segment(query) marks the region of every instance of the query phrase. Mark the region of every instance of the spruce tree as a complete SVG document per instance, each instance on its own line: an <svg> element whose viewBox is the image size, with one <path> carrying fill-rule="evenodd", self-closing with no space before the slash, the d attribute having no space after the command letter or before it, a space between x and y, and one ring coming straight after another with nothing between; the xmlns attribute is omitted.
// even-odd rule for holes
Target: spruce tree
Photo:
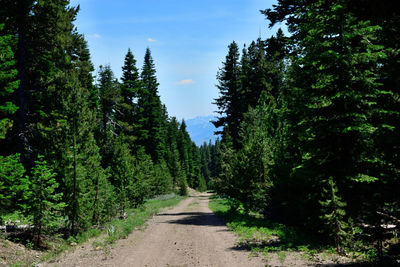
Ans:
<svg viewBox="0 0 400 267"><path fill-rule="evenodd" d="M323 193L325 200L319 201L322 207L324 214L320 217L325 223L326 227L328 228L328 232L332 239L333 239L338 253L342 254L344 251L343 246L348 236L346 227L348 227L344 220L346 213L344 209L346 205L341 199L338 195L338 189L333 180L331 176L330 178L325 181L326 185L326 188L324 188Z"/></svg>
<svg viewBox="0 0 400 267"><path fill-rule="evenodd" d="M216 133L221 134L224 140L227 132L232 139L234 147L237 150L239 141L238 132L240 122L242 118L243 102L243 93L240 84L240 67L238 45L233 41L228 47L228 53L222 67L217 74L217 79L219 83L218 87L220 96L215 100L214 104L216 104L218 108L217 113L221 116L213 123L216 128L223 127L223 130Z"/></svg>
<svg viewBox="0 0 400 267"><path fill-rule="evenodd" d="M10 137L5 147L9 153L23 153L20 157L25 158L25 148L29 146L28 135L26 130L27 120L27 102L29 92L33 88L30 88L28 78L28 71L32 69L31 65L32 58L29 56L33 53L29 53L28 48L33 46L31 39L33 26L32 17L32 11L35 1L31 0L24 0L18 1L4 0L0 12L0 24L6 23L5 28L3 33L9 34L14 36L18 36L17 43L14 51L16 62L16 68L18 72L18 78L19 82L14 94L15 100L15 104L18 108L15 116L12 130L9 134Z"/></svg>
<svg viewBox="0 0 400 267"><path fill-rule="evenodd" d="M249 68L247 72L247 87L243 88L245 96L245 102L251 107L255 108L262 93L262 92L271 90L271 86L268 73L271 67L270 62L267 62L266 54L264 46L265 46L264 42L260 38L254 41L249 45L247 54L248 56L248 60Z"/></svg>
<svg viewBox="0 0 400 267"><path fill-rule="evenodd" d="M119 127L117 128L118 132L122 132L127 140L128 143L131 150L134 149L134 145L137 137L136 134L136 123L135 118L137 118L138 112L137 103L137 99L142 86L141 83L138 69L136 67L136 61L130 49L128 49L122 69L123 72L121 80L122 81L120 89L120 101L118 102L117 109L116 118L118 122Z"/></svg>
<svg viewBox="0 0 400 267"><path fill-rule="evenodd" d="M275 112L276 104L271 95L267 96L265 92L259 101L259 105L255 109L251 108L244 116L243 124L241 124L240 135L243 138L242 147L237 154L237 160L232 168L235 169L235 173L237 178L236 184L240 189L236 198L243 202L245 208L251 210L264 211L268 206L271 196L270 192L273 185L273 177L274 153L276 143L275 122Z"/></svg>
<svg viewBox="0 0 400 267"><path fill-rule="evenodd" d="M211 158L210 152L210 148L207 143L208 142L204 142L199 149L200 151L201 161L200 165L202 178L203 177L205 180L206 184L209 182L211 174L210 173L210 169L209 171Z"/></svg>
<svg viewBox="0 0 400 267"><path fill-rule="evenodd" d="M16 41L12 35L5 33L4 24L0 24L0 110L0 144L2 148L0 159L0 216L7 212L11 212L22 208L18 205L25 204L24 193L28 188L28 180L25 174L25 169L19 161L20 154L10 154L6 149L6 138L7 132L13 127L13 116L18 108L13 100L13 93L18 87L19 81L17 78L17 73L16 64L14 58L14 52Z"/></svg>
<svg viewBox="0 0 400 267"><path fill-rule="evenodd" d="M165 134L165 129L163 129L164 121L164 115L163 108L158 92L158 82L157 82L155 66L149 48L147 48L141 73L141 79L143 86L141 92L139 93L138 106L139 107L138 122L140 126L139 141L145 148L147 153L151 156L153 161L157 163L161 162L164 158L165 154L165 146L164 142Z"/></svg>
<svg viewBox="0 0 400 267"><path fill-rule="evenodd" d="M128 202L128 197L129 193L128 186L132 183L133 179L133 175L134 159L130 154L129 149L127 145L124 141L125 137L121 134L115 141L114 145L112 158L110 166L111 168L111 181L114 186L116 191L115 193L118 199L120 214L123 215L125 211L130 205Z"/></svg>
<svg viewBox="0 0 400 267"><path fill-rule="evenodd" d="M172 117L168 122L167 137L166 141L167 147L166 162L168 166L170 172L173 178L173 182L174 186L177 186L181 175L182 175L182 170L179 155L178 146L179 124L179 123L175 117Z"/></svg>
<svg viewBox="0 0 400 267"><path fill-rule="evenodd" d="M191 178L191 171L190 167L191 165L190 160L191 162L190 153L190 137L186 129L186 123L183 119L180 125L177 143L179 154L180 161L185 179L189 186L193 186L193 184Z"/></svg>
<svg viewBox="0 0 400 267"><path fill-rule="evenodd" d="M102 124L101 125L99 145L101 148L102 162L104 167L106 168L110 162L113 148L114 137L117 135L116 130L119 126L117 121L115 117L116 116L115 112L117 103L120 101L119 84L115 78L110 66L106 65L107 66L100 66L98 77L98 87L100 99L100 115Z"/></svg>
<svg viewBox="0 0 400 267"><path fill-rule="evenodd" d="M199 149L194 142L189 139L191 144L191 153L190 151L192 167L191 168L191 173L192 187L200 191L205 191L206 189L206 184L204 178L201 174L201 167L200 169L201 162L201 158Z"/></svg>
<svg viewBox="0 0 400 267"><path fill-rule="evenodd" d="M356 192L362 191L363 185L377 180L371 171L373 160L371 136L375 129L371 122L371 117L377 110L377 99L382 95L377 82L377 62L384 55L380 46L376 45L376 33L380 30L366 21L358 20L348 9L349 5L347 1L335 1L328 4L323 1L317 1L309 4L299 3L289 7L287 1L282 1L276 8L265 12L272 23L287 18L298 57L294 57L290 80L290 85L296 93L296 117L299 134L297 146L299 147L302 157L301 163L295 168L294 179L301 182L303 192L310 197L310 201L303 201L304 197L298 196L302 207L297 220L303 215L314 226L318 224L316 211L318 211L314 198L322 194L322 182L330 176L347 206L346 211L353 216L360 212L363 200L355 199Z"/></svg>
<svg viewBox="0 0 400 267"><path fill-rule="evenodd" d="M374 5L364 5L356 0L350 7L353 12L363 19L382 27L377 36L379 44L383 45L386 56L379 61L379 72L378 81L380 84L379 89L386 93L378 99L377 106L386 112L375 113L373 117L373 124L377 129L373 136L375 151L377 159L374 173L381 178L368 193L374 201L373 208L384 214L389 214L393 217L379 215L376 219L377 214L370 214L371 219L378 225L383 221L388 224L395 224L394 218L400 218L400 197L396 190L400 186L399 165L400 148L399 135L400 123L399 125L400 105L398 97L400 85L399 73L400 65L399 40L400 27L398 22L400 17L394 2L382 3L384 2L374 1Z"/></svg>
<svg viewBox="0 0 400 267"><path fill-rule="evenodd" d="M39 155L34 167L33 166L29 191L27 199L28 199L28 204L26 209L33 217L33 223L35 231L36 241L36 246L40 247L40 239L42 232L54 231L60 227L60 222L61 212L66 205L61 201L62 197L62 193L57 192L59 185L55 179L56 174L48 166L42 155Z"/></svg>
<svg viewBox="0 0 400 267"><path fill-rule="evenodd" d="M16 211L22 211L26 202L26 192L28 192L29 186L29 177L26 176L26 171L24 167L21 162L19 162L20 155L18 153L11 155L5 157L0 155L0 221L2 221L1 216L8 213Z"/></svg>
<svg viewBox="0 0 400 267"><path fill-rule="evenodd" d="M4 24L0 24L0 54L2 55L0 58L0 139L5 139L7 131L12 128L13 121L11 116L16 112L18 108L15 104L12 98L12 94L18 87L19 82L17 79L17 72L13 49L15 46L15 40L12 35L5 34L4 29ZM6 151L2 151L3 154Z"/></svg>
<svg viewBox="0 0 400 267"><path fill-rule="evenodd" d="M91 61L90 54L86 40L85 41L84 36L78 33L74 33L72 37L72 45L70 54L71 56L71 60L79 71L78 72L78 78L83 87L89 91L89 110L97 110L99 107L99 96L98 91L94 83L94 79L93 75L94 67Z"/></svg>

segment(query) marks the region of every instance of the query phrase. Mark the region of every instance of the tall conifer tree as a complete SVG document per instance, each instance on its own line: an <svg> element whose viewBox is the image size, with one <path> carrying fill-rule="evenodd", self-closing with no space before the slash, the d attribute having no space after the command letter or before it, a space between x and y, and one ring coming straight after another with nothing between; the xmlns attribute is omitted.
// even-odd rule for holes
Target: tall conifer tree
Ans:
<svg viewBox="0 0 400 267"><path fill-rule="evenodd" d="M163 127L164 123L164 113L160 98L158 94L158 85L155 67L151 53L149 48L147 47L141 74L141 79L143 86L138 99L139 113L140 134L140 141L145 148L147 153L151 155L153 161L157 163L163 161L165 154L165 147L164 140L165 136Z"/></svg>
<svg viewBox="0 0 400 267"><path fill-rule="evenodd" d="M120 129L118 130L124 134L131 150L134 149L134 144L137 138L136 133L136 119L138 114L137 101L138 96L142 86L140 79L139 72L136 66L136 61L130 49L129 49L125 57L124 65L122 68L123 73L121 80L122 81L121 88L121 98L118 104L116 116Z"/></svg>
<svg viewBox="0 0 400 267"><path fill-rule="evenodd" d="M341 197L348 204L346 209L354 216L362 210L362 201L354 196L362 191L363 185L377 180L373 174L373 158L371 136L375 129L371 122L371 116L380 110L376 104L378 99L384 92L380 91L377 81L377 63L384 54L375 37L380 27L371 26L369 22L358 20L350 10L348 1L338 1L333 2L315 1L309 4L300 3L290 6L288 1L283 1L274 9L265 12L272 23L287 18L298 57L294 59L291 87L296 91L297 99L296 116L300 132L298 146L302 154L302 162L295 170L295 179L302 181L303 186L302 190L315 198L321 197L323 182L332 177L336 197ZM319 211L316 200L305 201L300 196L297 203L301 203L301 214L306 216L305 220L314 220L314 226L318 216L312 211Z"/></svg>
<svg viewBox="0 0 400 267"><path fill-rule="evenodd" d="M217 105L220 116L214 123L215 127L223 127L222 131L216 132L222 134L223 139L226 139L227 134L231 137L235 148L238 148L238 131L240 123L242 117L243 95L240 84L240 74L239 51L236 43L232 42L228 47L228 54L223 65L222 69L220 69L217 75L217 79L219 83L218 87L220 96L213 102Z"/></svg>
<svg viewBox="0 0 400 267"><path fill-rule="evenodd" d="M0 24L0 54L2 55L0 58L0 140L5 139L7 131L12 128L12 115L16 112L18 108L15 104L12 98L13 93L18 87L19 82L17 79L17 74L16 63L14 59L14 55L13 51L15 46L16 41L13 36L9 34L5 34L4 28L4 24ZM6 153L3 150L2 153Z"/></svg>

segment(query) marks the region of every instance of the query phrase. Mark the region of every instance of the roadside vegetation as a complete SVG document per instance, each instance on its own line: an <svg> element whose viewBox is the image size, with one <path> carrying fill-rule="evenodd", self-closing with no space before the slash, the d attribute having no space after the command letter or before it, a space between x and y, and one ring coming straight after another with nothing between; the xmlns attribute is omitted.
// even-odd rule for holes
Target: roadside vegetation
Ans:
<svg viewBox="0 0 400 267"><path fill-rule="evenodd" d="M400 120L399 81L400 59L399 39L400 33L399 15L394 5L377 1L340 0L326 1L322 0L302 1L280 0L270 8L261 11L269 23L269 27L286 26L277 30L275 34L265 39L260 38L241 48L235 41L228 45L227 54L217 74L219 96L215 101L219 116L214 123L221 135L217 160L217 175L210 180L210 185L219 194L229 196L234 207L263 214L269 219L315 235L334 247L339 255L349 256L353 250L368 249L367 254L375 257L382 262L397 262L400 245L398 237L400 226L400 137Z"/></svg>
<svg viewBox="0 0 400 267"><path fill-rule="evenodd" d="M286 266L295 263L302 265L312 264L341 264L355 266L379 266L383 263L377 261L376 248L372 247L367 244L357 244L357 247L347 251L346 256L341 255L336 251L336 247L317 233L310 231L305 231L300 227L291 227L265 218L262 214L255 212L246 212L240 204L238 208L236 201L230 198L215 195L210 199L209 208L218 216L223 218L229 229L239 236L235 249L250 251L252 256L260 256L264 257L268 264L275 266ZM397 266L395 262L384 262L388 266Z"/></svg>
<svg viewBox="0 0 400 267"><path fill-rule="evenodd" d="M78 32L75 22L80 6L72 7L70 1L59 0L39 1L34 0L20 1L4 0L1 6L0 19L0 218L1 238L20 243L38 250L52 249L52 240L61 237L73 244L88 235L97 234L100 228L119 218L125 218L131 210L142 206L144 200L171 193L187 195L187 186L200 190L206 190L206 179L201 171L202 157L199 149L191 139L187 131L185 122L170 116L159 95L156 68L150 49L145 50L143 65L139 68L133 52L128 48L124 60L121 64L122 76L117 78L109 65L97 66L97 74L90 58L90 52L84 36ZM115 225L109 230L111 238L119 238L122 230Z"/></svg>
<svg viewBox="0 0 400 267"><path fill-rule="evenodd" d="M52 260L67 250L72 250L84 243L90 240L94 250L101 250L105 253L109 253L111 247L117 240L127 238L130 233L135 230L146 228L146 221L154 215L158 213L160 209L175 206L186 197L183 197L172 194L158 196L145 201L145 203L136 208L126 210L126 218L116 218L101 226L92 228L86 231L80 233L74 237L65 238L65 235L61 234L44 235L41 237L46 244L46 248L41 250L33 250L34 244L28 239L24 239L28 233L17 232L11 233L6 239L3 234L0 246L0 264L7 266L31 266L40 262Z"/></svg>

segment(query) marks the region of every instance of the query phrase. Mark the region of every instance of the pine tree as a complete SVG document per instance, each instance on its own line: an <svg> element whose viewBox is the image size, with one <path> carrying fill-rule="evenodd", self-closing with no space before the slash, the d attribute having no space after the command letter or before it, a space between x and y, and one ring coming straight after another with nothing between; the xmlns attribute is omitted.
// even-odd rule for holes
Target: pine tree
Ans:
<svg viewBox="0 0 400 267"><path fill-rule="evenodd" d="M166 142L167 146L166 162L173 179L173 183L175 187L176 185L177 187L179 178L182 174L182 170L179 155L178 146L179 124L179 123L175 117L172 117L168 123L167 136Z"/></svg>
<svg viewBox="0 0 400 267"><path fill-rule="evenodd" d="M5 139L7 131L12 128L12 123L11 116L17 111L17 107L12 100L12 96L13 92L17 89L19 82L17 79L17 73L16 66L14 58L13 47L15 47L15 41L12 35L4 34L4 24L0 24L0 54L2 55L0 58L0 139ZM5 151L2 151L3 154Z"/></svg>
<svg viewBox="0 0 400 267"><path fill-rule="evenodd" d="M83 35L76 33L72 35L72 45L70 54L72 63L74 64L79 71L78 74L78 78L82 86L89 91L89 110L97 110L99 107L99 96L98 91L94 83L94 78L92 74L94 67L91 61L90 54L87 43L83 36Z"/></svg>
<svg viewBox="0 0 400 267"><path fill-rule="evenodd" d="M218 87L220 96L215 100L214 104L219 108L217 113L221 115L217 120L213 122L216 128L223 127L223 130L215 133L222 134L223 141L227 132L233 141L234 148L237 149L239 140L238 135L238 129L242 118L243 104L242 93L240 83L240 67L238 45L233 41L228 47L228 54L223 65L222 69L220 69L217 75L217 79L219 83Z"/></svg>
<svg viewBox="0 0 400 267"><path fill-rule="evenodd" d="M58 151L57 157L52 160L55 167L59 172L64 191L64 200L68 205L66 209L71 224L70 226L71 234L76 234L78 230L87 228L94 216L92 212L96 212L95 204L98 200L98 187L103 185L98 183L103 180L105 175L100 163L99 151L94 139L93 133L96 119L94 111L89 109L89 104L90 92L81 87L76 75L71 74L69 77L69 82L64 85L69 89L62 99L63 111L62 118L55 121L58 125L58 131L51 132L47 138L53 138L54 146L49 148L53 151Z"/></svg>
<svg viewBox="0 0 400 267"><path fill-rule="evenodd" d="M190 148L190 154L189 154L191 158L190 160L191 166L190 165L191 171L190 176L190 180L192 183L192 187L200 191L205 191L206 189L206 184L204 178L201 174L201 167L200 169L201 162L201 158L199 149L194 142L190 140L190 136L189 139L191 145Z"/></svg>
<svg viewBox="0 0 400 267"><path fill-rule="evenodd" d="M59 219L61 216L61 212L65 205L61 200L62 198L62 193L58 193L57 190L59 186L55 179L56 174L47 166L47 163L40 154L37 161L35 161L35 165L32 170L32 174L30 182L27 210L33 217L33 222L35 230L36 242L36 246L40 247L40 238L43 230L52 230L60 228Z"/></svg>
<svg viewBox="0 0 400 267"><path fill-rule="evenodd" d="M10 137L5 147L8 153L24 153L25 148L29 146L28 135L26 131L27 119L26 113L27 105L27 98L30 87L28 84L28 70L32 69L28 52L28 47L33 46L32 42L28 43L32 34L32 9L35 1L31 0L24 0L18 1L4 0L0 14L0 24L6 23L4 31L8 34L18 37L15 51L14 51L16 62L16 68L18 72L18 77L19 83L14 93L15 99L15 105L19 107L15 115L12 131L9 134ZM25 154L21 154L21 158L25 158Z"/></svg>
<svg viewBox="0 0 400 267"><path fill-rule="evenodd" d="M393 218L382 216L376 219L377 214L368 214L378 227L382 221L388 224L396 223L393 217L400 218L400 198L397 189L400 185L399 166L400 147L399 138L399 132L400 126L399 122L400 108L400 103L398 97L400 85L399 73L400 65L399 40L400 27L398 22L400 18L394 2L383 3L375 0L372 5L364 5L356 0L350 7L352 12L363 19L382 27L377 36L379 44L383 45L386 56L379 61L379 72L378 81L380 84L379 89L386 93L378 99L377 106L386 112L376 113L373 119L373 125L377 128L373 136L375 151L377 158L374 174L381 178L367 193L374 202L373 209L385 214L390 214Z"/></svg>
<svg viewBox="0 0 400 267"><path fill-rule="evenodd" d="M296 119L299 136L297 145L302 155L302 161L295 170L293 178L303 185L301 191L312 198L318 196L322 191L321 181L332 178L347 205L346 211L353 216L361 211L361 201L353 196L361 191L362 185L376 180L371 171L373 159L371 135L375 130L371 122L371 115L378 111L376 103L381 94L377 81L377 62L383 55L380 46L375 44L378 27L372 26L366 21L359 20L350 12L346 1L335 1L328 4L323 1L317 1L309 4L299 3L289 7L287 1L283 1L274 9L265 12L272 23L287 18L298 57L292 57L293 64L290 76L290 85L296 96ZM317 225L317 207L314 200L304 201L304 196L298 195L302 206L300 215L296 219L303 215L313 226Z"/></svg>
<svg viewBox="0 0 400 267"><path fill-rule="evenodd" d="M98 87L100 98L100 109L102 125L100 133L101 137L99 145L101 148L102 162L104 167L107 167L111 159L112 152L114 139L116 135L116 130L118 126L116 121L115 114L116 104L120 101L119 86L118 82L115 78L110 66L106 65L107 66L100 66L98 82Z"/></svg>
<svg viewBox="0 0 400 267"><path fill-rule="evenodd" d="M59 43L53 45L57 48L54 57L61 58L56 64L45 71L51 71L52 67L57 78L46 84L47 88L38 95L38 99L45 100L48 104L40 106L41 114L36 125L41 135L39 140L48 145L44 148L38 147L43 151L52 167L57 171L57 181L62 185L63 193L63 199L67 205L64 212L68 215L71 234L76 234L79 229L86 229L97 216L99 212L97 205L102 197L107 198L107 194L99 195L99 187L108 187L103 183L99 184L99 181L105 182L105 173L99 163L100 158L98 148L94 141L94 132L96 124L96 110L91 109L96 105L93 101L93 88L90 84L92 80L91 73L91 65L85 41L82 36L75 32L71 26L77 10L64 7L65 8L55 12L65 12L63 19L58 23L65 23ZM52 7L50 2L39 6L37 12L41 14ZM50 22L54 19L50 13L42 15Z"/></svg>
<svg viewBox="0 0 400 267"><path fill-rule="evenodd" d="M89 225L92 218L98 217L101 212L99 203L107 197L104 188L109 192L110 187L106 182L106 174L99 164L99 152L93 134L96 123L95 110L98 106L97 91L94 87L91 71L93 70L87 45L82 35L77 33L73 23L79 8L69 7L69 1L61 0L49 1L8 1L6 17L11 24L7 31L19 37L16 52L19 85L16 95L18 110L12 133L13 138L10 143L17 151L25 152L22 157L25 166L29 169L33 166L33 160L37 154L44 154L50 166L56 174L56 182L60 184L59 192L63 192L63 199L67 204L63 212L68 216L70 229L73 234Z"/></svg>
<svg viewBox="0 0 400 267"><path fill-rule="evenodd" d="M222 142L220 146L218 146L218 161L216 167L217 171L217 175L213 178L212 182L212 186L218 193L230 196L233 198L239 196L239 192L241 188L238 184L238 179L236 179L236 171L234 167L237 161L236 156L236 151L232 148L232 143ZM238 205L237 205L233 208L238 208ZM236 202L233 204L238 204Z"/></svg>
<svg viewBox="0 0 400 267"><path fill-rule="evenodd" d="M2 220L1 215L15 211L23 209L26 201L26 193L29 188L29 178L25 174L25 169L19 161L20 156L19 154L16 154L4 157L0 155L0 221Z"/></svg>
<svg viewBox="0 0 400 267"><path fill-rule="evenodd" d="M16 27L15 31L21 34L17 48L17 54L20 86L17 92L19 112L16 118L17 125L15 131L19 136L17 147L22 145L25 149L24 162L29 168L36 154L44 154L50 165L57 173L56 180L60 185L64 194L63 198L68 205L64 211L69 216L72 232L75 232L78 218L80 215L79 202L86 193L80 194L80 188L88 173L81 161L91 156L81 152L86 145L87 138L91 136L93 121L92 113L86 109L88 103L89 93L85 87L91 84L91 65L85 43L82 36L76 33L73 23L79 8L69 7L69 1L57 0L51 1L37 1L29 3L25 1L19 1L22 9L15 14Z"/></svg>
<svg viewBox="0 0 400 267"><path fill-rule="evenodd" d="M149 185L150 186L151 196L160 195L168 193L172 191L172 182L173 180L170 173L167 164L164 162L162 162L155 165L154 164L153 175Z"/></svg>
<svg viewBox="0 0 400 267"><path fill-rule="evenodd" d="M237 178L236 185L239 189L238 195L232 196L243 202L247 210L252 210L263 211L268 206L271 195L270 192L273 185L273 180L274 151L276 142L275 137L275 110L276 104L272 96L266 96L265 91L259 102L259 104L255 109L251 108L245 115L240 131L240 135L243 141L242 148L238 151L235 164L232 168L234 169Z"/></svg>
<svg viewBox="0 0 400 267"><path fill-rule="evenodd" d="M138 105L139 109L138 122L140 129L139 139L141 144L145 147L147 153L151 155L153 161L157 163L161 162L164 158L165 154L165 146L164 142L165 134L165 129L163 129L164 121L164 115L163 108L158 92L158 83L156 77L156 72L150 49L147 47L141 74L141 80L143 84L143 88L139 94Z"/></svg>
<svg viewBox="0 0 400 267"><path fill-rule="evenodd" d="M200 150L201 161L200 166L201 170L201 174L204 179L206 184L209 182L211 175L209 168L211 168L209 166L211 161L210 148L207 143L208 142L204 142L201 146L199 150Z"/></svg>
<svg viewBox="0 0 400 267"><path fill-rule="evenodd" d="M134 170L135 170L134 176L136 180L139 190L137 190L138 194L129 196L134 197L137 201L136 204L142 204L144 201L144 199L153 196L152 188L151 187L152 183L152 179L154 179L154 164L150 156L146 154L144 149L142 146L135 154L136 161L135 162L135 166Z"/></svg>
<svg viewBox="0 0 400 267"><path fill-rule="evenodd" d="M271 68L272 62L268 62L266 57L265 46L264 42L259 38L256 42L254 41L249 45L247 54L249 67L247 71L247 88L243 88L244 92L244 99L248 106L255 108L261 95L265 91L270 91L272 90L270 81L269 72Z"/></svg>
<svg viewBox="0 0 400 267"><path fill-rule="evenodd" d="M348 235L346 231L347 225L344 220L346 213L344 209L343 209L346 205L346 203L341 201L341 199L338 195L338 189L333 180L331 176L326 182L326 187L323 192L325 200L319 201L322 207L324 214L320 217L324 222L328 229L328 233L333 239L338 253L343 254L344 250L342 246L345 242Z"/></svg>
<svg viewBox="0 0 400 267"><path fill-rule="evenodd" d="M111 163L110 165L111 169L111 181L114 186L116 191L115 193L118 199L119 207L120 214L123 215L128 207L130 207L131 205L128 201L128 197L131 192L129 192L129 186L133 183L134 177L133 178L134 170L134 158L130 154L129 149L127 145L124 141L125 137L121 134L115 141ZM132 207L137 204L132 202ZM136 192L132 192L133 194L137 194Z"/></svg>
<svg viewBox="0 0 400 267"><path fill-rule="evenodd" d="M5 141L7 141L6 137L7 131L11 129L13 124L12 116L17 111L18 107L14 104L12 94L18 87L17 73L13 50L16 41L12 35L4 33L4 24L0 24L0 110L0 143L2 148L6 147ZM5 149L2 149L0 157L0 215L9 212L20 209L19 205L23 204L25 200L24 195L28 185L28 180L25 175L25 170L23 166L19 161L20 154L15 154L9 155Z"/></svg>
<svg viewBox="0 0 400 267"><path fill-rule="evenodd" d="M210 162L209 166L210 174L211 177L216 177L218 173L217 170L217 166L219 161L218 152L220 146L220 142L219 139L217 139L214 144L215 145L211 144L211 139L208 145L210 148Z"/></svg>
<svg viewBox="0 0 400 267"><path fill-rule="evenodd" d="M138 70L136 67L136 61L130 49L129 48L125 58L124 65L122 68L123 74L121 79L122 83L120 88L121 92L121 98L118 104L116 116L120 129L116 128L121 132L124 133L126 139L129 144L130 150L134 149L134 146L137 136L135 125L136 123L135 119L137 116L138 111L137 104L137 99L142 86L141 83Z"/></svg>

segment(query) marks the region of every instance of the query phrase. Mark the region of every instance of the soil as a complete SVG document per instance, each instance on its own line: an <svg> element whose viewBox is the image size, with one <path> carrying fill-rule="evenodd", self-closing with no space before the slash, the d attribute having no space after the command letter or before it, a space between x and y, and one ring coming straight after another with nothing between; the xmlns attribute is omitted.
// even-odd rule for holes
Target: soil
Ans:
<svg viewBox="0 0 400 267"><path fill-rule="evenodd" d="M111 246L103 246L102 237L93 239L82 245L75 247L74 251L67 252L57 259L49 262L36 265L37 267L52 266L116 266L120 267L129 266L151 267L178 266L216 266L220 267L251 266L346 266L354 263L352 259L331 254L318 253L311 257L307 254L299 251L270 252L265 254L252 252L240 245L239 239L225 224L222 219L216 216L208 207L210 193L200 193L190 190L190 196L175 207L162 211L149 220L146 225L130 234L128 238L120 240ZM364 266L360 264L355 266Z"/></svg>
<svg viewBox="0 0 400 267"><path fill-rule="evenodd" d="M262 257L251 257L249 251L239 249L236 245L237 238L227 227L222 220L218 217L208 208L209 194L205 193L198 193L191 191L191 196L183 201L176 207L161 212L148 221L147 227L141 231L134 231L127 239L119 240L111 247L103 248L100 242L91 241L78 247L72 252L65 253L58 260L40 265L41 266L145 266L230 266L263 266L267 265Z"/></svg>
<svg viewBox="0 0 400 267"><path fill-rule="evenodd" d="M14 266L12 265L21 266L28 266L30 263L39 262L39 261L43 254L43 252L38 251L26 248L24 245L11 242L2 238L0 241L0 267L7 266Z"/></svg>

